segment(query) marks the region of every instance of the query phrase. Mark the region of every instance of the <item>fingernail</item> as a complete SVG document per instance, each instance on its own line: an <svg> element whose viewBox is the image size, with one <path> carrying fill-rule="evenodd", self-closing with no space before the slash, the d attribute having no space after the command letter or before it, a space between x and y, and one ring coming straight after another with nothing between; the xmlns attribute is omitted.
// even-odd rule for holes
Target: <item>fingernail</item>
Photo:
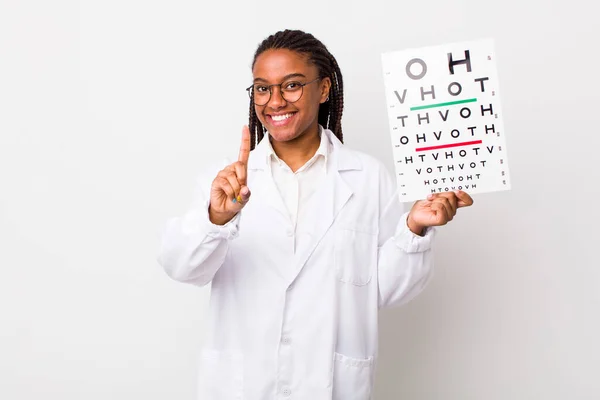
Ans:
<svg viewBox="0 0 600 400"><path fill-rule="evenodd" d="M232 201L234 203L236 203L238 200L235 198L233 198Z"/></svg>
<svg viewBox="0 0 600 400"><path fill-rule="evenodd" d="M249 191L248 187L243 187L240 192L241 194L245 196L247 195Z"/></svg>
<svg viewBox="0 0 600 400"><path fill-rule="evenodd" d="M237 201L241 203L242 201L242 197L239 195L238 194Z"/></svg>

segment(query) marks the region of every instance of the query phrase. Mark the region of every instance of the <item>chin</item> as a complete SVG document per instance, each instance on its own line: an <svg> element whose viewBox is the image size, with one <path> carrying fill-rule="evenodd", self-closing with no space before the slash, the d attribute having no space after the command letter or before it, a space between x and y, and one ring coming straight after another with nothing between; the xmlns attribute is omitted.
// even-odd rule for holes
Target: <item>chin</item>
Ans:
<svg viewBox="0 0 600 400"><path fill-rule="evenodd" d="M271 130L268 130L270 135L273 139L274 140L280 142L286 142L294 139L298 137L298 135L296 131L292 129L285 129L275 128Z"/></svg>

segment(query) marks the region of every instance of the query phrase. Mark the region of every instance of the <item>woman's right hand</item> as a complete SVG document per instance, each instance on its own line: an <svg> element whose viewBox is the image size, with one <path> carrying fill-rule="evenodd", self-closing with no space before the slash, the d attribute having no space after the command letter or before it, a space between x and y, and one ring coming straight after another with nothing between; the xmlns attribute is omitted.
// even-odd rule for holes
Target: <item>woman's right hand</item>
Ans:
<svg viewBox="0 0 600 400"><path fill-rule="evenodd" d="M212 223L218 225L223 225L230 221L243 208L250 198L250 191L247 185L247 167L250 151L250 133L248 127L244 126L242 133L242 140L239 154L238 161L229 165L219 172L213 181L211 187L210 195L209 218Z"/></svg>

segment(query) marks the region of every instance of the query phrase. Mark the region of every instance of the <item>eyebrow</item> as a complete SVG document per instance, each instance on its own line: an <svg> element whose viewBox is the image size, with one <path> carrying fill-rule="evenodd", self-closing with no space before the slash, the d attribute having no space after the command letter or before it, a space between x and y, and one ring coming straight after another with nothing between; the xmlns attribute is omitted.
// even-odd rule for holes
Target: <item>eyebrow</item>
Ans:
<svg viewBox="0 0 600 400"><path fill-rule="evenodd" d="M299 73L293 73L285 76L282 80L282 82L287 80L291 78L302 77L302 78L306 78L307 77L303 74ZM255 83L258 82L268 82L267 80L259 77L257 78L255 78L253 82Z"/></svg>

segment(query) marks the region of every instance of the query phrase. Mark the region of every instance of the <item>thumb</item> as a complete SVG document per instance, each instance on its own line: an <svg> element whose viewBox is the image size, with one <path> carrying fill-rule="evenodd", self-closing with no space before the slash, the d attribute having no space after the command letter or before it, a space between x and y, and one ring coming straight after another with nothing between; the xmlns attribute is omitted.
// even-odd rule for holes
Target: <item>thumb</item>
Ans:
<svg viewBox="0 0 600 400"><path fill-rule="evenodd" d="M251 193L248 187L247 186L243 186L240 190L240 195L242 203L246 203L249 199L251 195Z"/></svg>
<svg viewBox="0 0 600 400"><path fill-rule="evenodd" d="M471 196L467 193L463 191L457 190L455 193L458 199L458 203L457 204L459 208L462 207L467 207L472 205L474 201L473 200Z"/></svg>

